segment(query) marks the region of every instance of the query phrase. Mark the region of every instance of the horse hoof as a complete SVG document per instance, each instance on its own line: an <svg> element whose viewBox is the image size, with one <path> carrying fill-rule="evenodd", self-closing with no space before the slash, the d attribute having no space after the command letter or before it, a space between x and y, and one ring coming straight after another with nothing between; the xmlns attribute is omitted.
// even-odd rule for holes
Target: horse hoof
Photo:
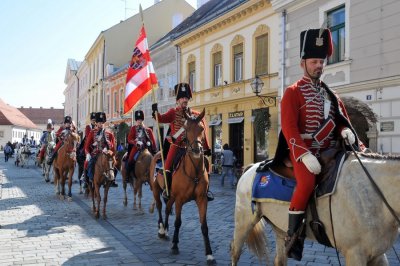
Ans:
<svg viewBox="0 0 400 266"><path fill-rule="evenodd" d="M98 219L99 219L99 213L97 211L95 214L95 218Z"/></svg>
<svg viewBox="0 0 400 266"><path fill-rule="evenodd" d="M124 200L123 203L123 204L126 208L127 204L127 201Z"/></svg>
<svg viewBox="0 0 400 266"><path fill-rule="evenodd" d="M166 237L165 233L163 234L158 233L158 237L161 239L165 239Z"/></svg>
<svg viewBox="0 0 400 266"><path fill-rule="evenodd" d="M68 198L68 202L72 202L72 197L70 195Z"/></svg>
<svg viewBox="0 0 400 266"><path fill-rule="evenodd" d="M49 179L45 179L45 180L47 184L50 180Z"/></svg>
<svg viewBox="0 0 400 266"><path fill-rule="evenodd" d="M179 249L177 248L172 248L170 253L173 255L178 255L179 253Z"/></svg>
<svg viewBox="0 0 400 266"><path fill-rule="evenodd" d="M212 255L207 255L207 265L214 266L212 265L217 265L216 261Z"/></svg>
<svg viewBox="0 0 400 266"><path fill-rule="evenodd" d="M83 194L83 191L80 191L79 194Z"/></svg>
<svg viewBox="0 0 400 266"><path fill-rule="evenodd" d="M103 215L103 220L107 220L107 215Z"/></svg>

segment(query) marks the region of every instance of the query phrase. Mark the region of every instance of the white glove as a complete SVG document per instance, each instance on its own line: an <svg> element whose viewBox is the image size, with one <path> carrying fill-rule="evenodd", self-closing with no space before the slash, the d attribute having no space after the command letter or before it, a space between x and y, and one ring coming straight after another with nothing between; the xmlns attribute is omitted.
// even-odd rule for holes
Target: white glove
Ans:
<svg viewBox="0 0 400 266"><path fill-rule="evenodd" d="M321 171L321 166L318 160L313 154L309 153L308 153L302 157L301 156L301 160L309 171L314 174L319 174Z"/></svg>
<svg viewBox="0 0 400 266"><path fill-rule="evenodd" d="M107 151L108 151L106 147L104 147L102 151L103 153L107 153Z"/></svg>
<svg viewBox="0 0 400 266"><path fill-rule="evenodd" d="M150 141L147 141L146 144L149 148L151 145Z"/></svg>
<svg viewBox="0 0 400 266"><path fill-rule="evenodd" d="M355 135L353 133L350 129L346 127L347 128L344 128L341 132L341 136L346 140L347 138L348 143L351 145L355 143Z"/></svg>
<svg viewBox="0 0 400 266"><path fill-rule="evenodd" d="M142 141L137 141L137 145L138 147L142 147L143 143Z"/></svg>
<svg viewBox="0 0 400 266"><path fill-rule="evenodd" d="M86 153L86 161L90 161L91 157L92 156L88 153L87 155Z"/></svg>

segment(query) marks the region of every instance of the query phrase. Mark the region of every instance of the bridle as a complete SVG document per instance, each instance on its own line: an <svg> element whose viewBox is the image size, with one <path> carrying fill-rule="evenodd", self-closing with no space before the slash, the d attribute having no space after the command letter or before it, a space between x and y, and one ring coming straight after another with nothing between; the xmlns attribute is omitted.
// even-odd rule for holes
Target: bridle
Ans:
<svg viewBox="0 0 400 266"><path fill-rule="evenodd" d="M107 166L107 168L105 169L101 169L103 170L102 176L106 178L107 181L112 181L115 179L114 174L114 161L113 157L110 154L103 152L100 153L105 156L108 163ZM103 166L101 167L103 168Z"/></svg>

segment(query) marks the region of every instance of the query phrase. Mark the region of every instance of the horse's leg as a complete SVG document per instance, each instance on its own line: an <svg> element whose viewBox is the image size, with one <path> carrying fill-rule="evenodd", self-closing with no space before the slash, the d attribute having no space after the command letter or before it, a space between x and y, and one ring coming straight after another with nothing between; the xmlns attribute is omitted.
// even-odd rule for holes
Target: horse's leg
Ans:
<svg viewBox="0 0 400 266"><path fill-rule="evenodd" d="M196 202L198 207L200 224L201 224L201 229L203 237L205 248L205 252L207 261L207 265L212 265L216 264L216 262L212 254L212 251L209 238L207 220L206 214L207 212L207 207L208 201L207 203L207 198L203 197L195 201Z"/></svg>
<svg viewBox="0 0 400 266"><path fill-rule="evenodd" d="M154 193L154 198L158 212L159 219L158 220L158 229L159 227L158 236L160 238L165 238L167 235L168 237L168 232L166 230L163 222L162 211L162 202L160 197L160 193L161 192L157 191L155 192Z"/></svg>
<svg viewBox="0 0 400 266"><path fill-rule="evenodd" d="M127 182L125 178L123 178L123 183L124 197L123 204L126 208L128 200L127 197L127 190L126 192L127 188Z"/></svg>
<svg viewBox="0 0 400 266"><path fill-rule="evenodd" d="M96 219L100 218L99 217L99 215L101 199L100 189L101 185L96 182L95 185L95 190L97 202L97 206L95 214Z"/></svg>
<svg viewBox="0 0 400 266"><path fill-rule="evenodd" d="M96 212L96 207L95 203L96 193L94 186L94 181L89 183L90 191L92 198L92 210L95 215Z"/></svg>
<svg viewBox="0 0 400 266"><path fill-rule="evenodd" d="M165 212L165 221L164 223L166 236L168 236L169 224L169 216L171 212L172 207L175 201L175 198L172 197L171 196L166 205Z"/></svg>
<svg viewBox="0 0 400 266"><path fill-rule="evenodd" d="M179 250L178 246L179 240L179 231L182 223L181 218L181 213L183 204L182 204L179 199L175 204L176 217L174 225L175 228L172 242L171 253L174 254L179 254ZM170 200L167 206L169 206Z"/></svg>
<svg viewBox="0 0 400 266"><path fill-rule="evenodd" d="M138 196L139 206L138 204L139 208L139 211L143 213L142 204L141 205L142 193L142 189L143 185L142 181L138 181Z"/></svg>
<svg viewBox="0 0 400 266"><path fill-rule="evenodd" d="M108 198L108 193L111 183L108 183L108 181L104 187L104 192L103 209L103 218L104 220L107 219L106 210L106 206Z"/></svg>
<svg viewBox="0 0 400 266"><path fill-rule="evenodd" d="M72 182L74 170L74 168L73 167L68 170L68 201L72 201Z"/></svg>
<svg viewBox="0 0 400 266"><path fill-rule="evenodd" d="M368 262L367 266L388 266L389 264L387 259L386 254L383 254L381 255L377 257L376 257Z"/></svg>
<svg viewBox="0 0 400 266"><path fill-rule="evenodd" d="M357 247L354 247L345 251L344 250L344 254L346 265L367 265L367 259L362 251Z"/></svg>
<svg viewBox="0 0 400 266"><path fill-rule="evenodd" d="M273 225L271 224L275 232L276 240L276 254L274 260L274 265L277 266L286 266L287 264L287 258L285 244L285 239L286 233L280 230Z"/></svg>
<svg viewBox="0 0 400 266"><path fill-rule="evenodd" d="M137 177L135 178L134 179L133 192L134 196L133 209L135 210L139 209L137 207L136 198L138 193L139 179Z"/></svg>

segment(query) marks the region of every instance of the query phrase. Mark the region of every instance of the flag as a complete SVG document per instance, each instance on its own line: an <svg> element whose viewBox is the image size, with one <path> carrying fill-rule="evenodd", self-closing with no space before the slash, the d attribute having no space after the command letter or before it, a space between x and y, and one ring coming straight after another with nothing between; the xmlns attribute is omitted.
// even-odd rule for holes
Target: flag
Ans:
<svg viewBox="0 0 400 266"><path fill-rule="evenodd" d="M124 105L124 114L128 113L139 101L143 97L149 92L150 92L153 86L158 84L157 78L151 61L150 54L148 48L147 38L144 26L142 26L139 37L137 41L134 49L127 73L126 80L125 96Z"/></svg>

